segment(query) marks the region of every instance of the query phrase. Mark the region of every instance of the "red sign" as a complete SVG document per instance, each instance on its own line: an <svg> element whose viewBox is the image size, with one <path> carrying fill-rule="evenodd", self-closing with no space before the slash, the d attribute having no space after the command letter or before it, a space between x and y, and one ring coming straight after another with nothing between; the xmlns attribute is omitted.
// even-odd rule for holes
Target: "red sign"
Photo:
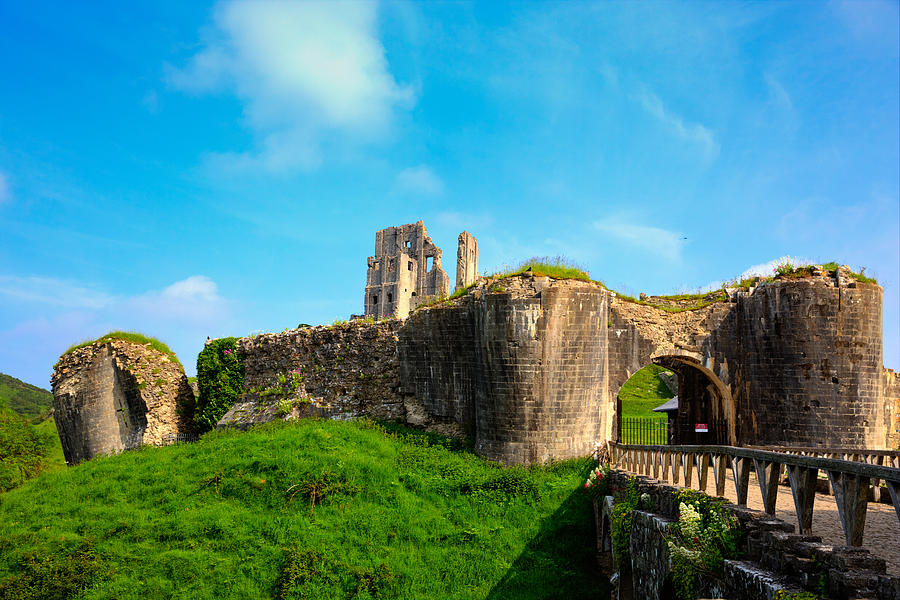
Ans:
<svg viewBox="0 0 900 600"><path fill-rule="evenodd" d="M699 433L700 432L708 432L708 424L703 424L697 423L699 424L695 424L695 432Z"/></svg>

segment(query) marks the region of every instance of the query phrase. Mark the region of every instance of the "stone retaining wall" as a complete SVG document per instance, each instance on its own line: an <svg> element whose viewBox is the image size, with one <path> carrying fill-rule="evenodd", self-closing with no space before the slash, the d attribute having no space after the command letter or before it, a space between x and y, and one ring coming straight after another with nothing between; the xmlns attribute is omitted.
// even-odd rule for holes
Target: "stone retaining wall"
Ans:
<svg viewBox="0 0 900 600"><path fill-rule="evenodd" d="M824 584L828 598L842 599L857 598L876 598L880 600L900 600L900 578L885 575L885 562L862 548L824 545L819 537L794 534L794 526L764 513L726 503L725 508L737 519L744 535L741 560L726 560L724 576L718 577L701 577L700 597L744 598L751 600L772 600L776 592L796 593L805 590L817 593ZM677 488L646 477L636 476L639 493L649 494L653 512L635 511L631 536L632 575L635 597L648 600L667 598L670 567L664 539L666 529L675 521L678 510ZM614 470L609 477L612 489L623 490L632 476Z"/></svg>

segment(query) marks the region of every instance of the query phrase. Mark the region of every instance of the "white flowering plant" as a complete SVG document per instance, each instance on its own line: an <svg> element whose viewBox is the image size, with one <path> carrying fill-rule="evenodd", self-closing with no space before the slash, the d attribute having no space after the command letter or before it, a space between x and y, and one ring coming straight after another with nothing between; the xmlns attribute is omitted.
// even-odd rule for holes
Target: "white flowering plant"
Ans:
<svg viewBox="0 0 900 600"><path fill-rule="evenodd" d="M726 558L733 558L737 556L739 530L735 518L723 511L720 503L706 496L698 495L692 497L686 494L679 504L678 522L671 527L667 542L672 568L672 576L677 596L684 600L695 597L697 576L701 571L711 573L721 573Z"/></svg>
<svg viewBox="0 0 900 600"><path fill-rule="evenodd" d="M592 470L584 484L583 490L593 498L601 499L609 494L609 478L610 468L608 464L601 464Z"/></svg>

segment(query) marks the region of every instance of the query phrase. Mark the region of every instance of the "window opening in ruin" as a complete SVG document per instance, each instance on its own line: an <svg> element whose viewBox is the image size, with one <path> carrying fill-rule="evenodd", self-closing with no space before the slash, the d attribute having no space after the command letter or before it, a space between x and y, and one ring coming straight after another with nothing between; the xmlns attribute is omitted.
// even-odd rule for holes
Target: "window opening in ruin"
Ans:
<svg viewBox="0 0 900 600"><path fill-rule="evenodd" d="M414 290L411 294L412 297L415 297L417 295L415 291Z"/></svg>
<svg viewBox="0 0 900 600"><path fill-rule="evenodd" d="M374 261L376 262L373 262L373 266L374 270L379 270L380 266L380 264L378 261Z"/></svg>
<svg viewBox="0 0 900 600"><path fill-rule="evenodd" d="M378 301L378 297L377 295L373 295L372 298L372 303L376 305L377 305Z"/></svg>
<svg viewBox="0 0 900 600"><path fill-rule="evenodd" d="M406 248L409 249L411 248L411 241L407 240L406 243Z"/></svg>
<svg viewBox="0 0 900 600"><path fill-rule="evenodd" d="M431 272L433 268L433 257L427 257L426 262L426 270L427 272Z"/></svg>
<svg viewBox="0 0 900 600"><path fill-rule="evenodd" d="M412 261L409 261L408 264L408 270L411 271L413 270L413 265Z"/></svg>
<svg viewBox="0 0 900 600"><path fill-rule="evenodd" d="M388 293L387 298L387 302L390 303L392 302L392 293Z"/></svg>

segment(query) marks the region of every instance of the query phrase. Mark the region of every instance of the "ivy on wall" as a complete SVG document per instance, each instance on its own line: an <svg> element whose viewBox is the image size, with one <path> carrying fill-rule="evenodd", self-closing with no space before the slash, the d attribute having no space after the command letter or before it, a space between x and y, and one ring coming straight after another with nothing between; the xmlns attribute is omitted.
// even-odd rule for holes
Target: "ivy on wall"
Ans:
<svg viewBox="0 0 900 600"><path fill-rule="evenodd" d="M214 340L207 344L197 357L197 373L199 393L194 414L194 423L196 430L200 433L213 429L221 418L238 400L243 392L244 382L244 368L243 359L236 350L236 337L228 337Z"/></svg>

